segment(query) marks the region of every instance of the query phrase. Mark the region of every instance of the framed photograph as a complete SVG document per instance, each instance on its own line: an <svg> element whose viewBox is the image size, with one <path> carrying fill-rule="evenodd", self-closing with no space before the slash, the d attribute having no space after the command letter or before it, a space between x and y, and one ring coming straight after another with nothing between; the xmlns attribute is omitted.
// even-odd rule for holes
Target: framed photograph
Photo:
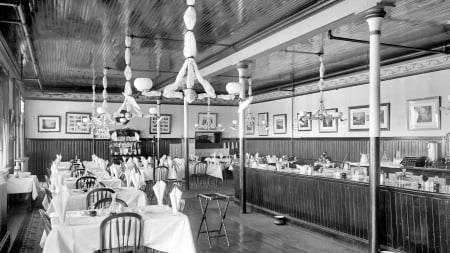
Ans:
<svg viewBox="0 0 450 253"><path fill-rule="evenodd" d="M161 114L162 119L160 121L160 133L163 134L170 134L171 132L171 115L169 114ZM153 134L157 134L157 118L153 116L151 117L150 118L150 133Z"/></svg>
<svg viewBox="0 0 450 253"><path fill-rule="evenodd" d="M59 132L61 131L60 126L60 116L38 116L38 132Z"/></svg>
<svg viewBox="0 0 450 253"><path fill-rule="evenodd" d="M311 112L307 112L306 116L309 118L306 120L301 121L300 118L299 113L297 113L297 125L298 131L311 131L312 129L311 118L312 114Z"/></svg>
<svg viewBox="0 0 450 253"><path fill-rule="evenodd" d="M365 105L363 106L355 106L349 107L349 112L348 116L349 122L349 131L369 131L369 105ZM380 130L390 130L390 103L384 103L380 105Z"/></svg>
<svg viewBox="0 0 450 253"><path fill-rule="evenodd" d="M274 134L283 134L287 133L287 115L285 114L280 114L276 115L273 115L273 130Z"/></svg>
<svg viewBox="0 0 450 253"><path fill-rule="evenodd" d="M91 114L89 113L68 112L66 114L66 133L69 134L90 134L90 128L85 126L79 126L79 123L83 123L83 119L88 118L90 118Z"/></svg>
<svg viewBox="0 0 450 253"><path fill-rule="evenodd" d="M407 111L408 119L408 130L417 130L440 129L440 98L439 96L433 97L418 99L407 100L407 105L408 113Z"/></svg>
<svg viewBox="0 0 450 253"><path fill-rule="evenodd" d="M325 133L336 132L338 131L338 124L337 119L333 119L331 118L332 117L321 120L319 120L319 132ZM337 108L332 108L334 109L326 109L326 111L328 115L332 115L338 111Z"/></svg>
<svg viewBox="0 0 450 253"><path fill-rule="evenodd" d="M217 127L217 113L210 113L209 119L207 113L199 113L198 116L198 123L200 128L206 130L215 130Z"/></svg>
<svg viewBox="0 0 450 253"><path fill-rule="evenodd" d="M253 135L255 131L255 124L248 124L248 122L244 122L246 123L245 130L245 134L248 135ZM253 122L255 122L255 118L253 117L252 116Z"/></svg>
<svg viewBox="0 0 450 253"><path fill-rule="evenodd" d="M258 132L259 136L268 136L268 130L269 122L268 113L258 113Z"/></svg>

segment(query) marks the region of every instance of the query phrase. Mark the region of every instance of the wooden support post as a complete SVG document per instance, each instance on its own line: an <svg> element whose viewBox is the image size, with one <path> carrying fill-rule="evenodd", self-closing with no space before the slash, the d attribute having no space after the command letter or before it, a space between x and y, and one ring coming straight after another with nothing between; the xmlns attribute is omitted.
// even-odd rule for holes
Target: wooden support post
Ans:
<svg viewBox="0 0 450 253"><path fill-rule="evenodd" d="M244 140L245 122L245 111L240 111L238 120L239 124L239 157L240 161L239 164L240 168L239 173L240 205L240 209L241 213L246 213L246 179L245 156L245 144ZM246 89L248 84L249 72L249 62L240 62L237 67L239 74L239 81L241 90L239 95L242 102L246 96Z"/></svg>
<svg viewBox="0 0 450 253"><path fill-rule="evenodd" d="M378 230L379 178L380 156L380 73L380 34L381 22L386 13L380 6L367 11L365 18L369 26L370 34L370 59L369 82L369 113L371 118L369 123L370 151L369 184L369 201L370 205L369 224L369 253L377 253L379 249L378 234Z"/></svg>
<svg viewBox="0 0 450 253"><path fill-rule="evenodd" d="M189 170L189 154L188 135L188 103L185 97L184 100L184 133L183 131L184 139L184 144L183 142L184 148L185 170L185 189L188 190L190 189Z"/></svg>

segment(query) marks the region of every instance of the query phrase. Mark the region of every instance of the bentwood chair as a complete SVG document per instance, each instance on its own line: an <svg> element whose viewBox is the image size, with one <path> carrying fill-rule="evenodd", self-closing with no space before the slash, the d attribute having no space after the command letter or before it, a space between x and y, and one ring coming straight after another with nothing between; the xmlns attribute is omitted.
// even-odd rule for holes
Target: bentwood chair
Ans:
<svg viewBox="0 0 450 253"><path fill-rule="evenodd" d="M100 200L108 198L111 198L113 193L115 193L115 191L109 188L97 188L95 189L94 189L89 192L88 193L86 197L86 208L88 208L96 203Z"/></svg>
<svg viewBox="0 0 450 253"><path fill-rule="evenodd" d="M44 209L39 209L39 212L42 220L44 224L44 229L47 235L50 233L51 229L51 222L50 218Z"/></svg>
<svg viewBox="0 0 450 253"><path fill-rule="evenodd" d="M195 179L196 184L199 188L202 185L207 185L208 183L207 166L209 165L205 162L197 162L194 166L194 172L191 176L192 179Z"/></svg>
<svg viewBox="0 0 450 253"><path fill-rule="evenodd" d="M144 224L143 219L138 213L125 212L123 213L115 214L107 217L102 222L100 226L100 250L95 252L109 253L118 252L137 253L140 249L141 237L142 237Z"/></svg>
<svg viewBox="0 0 450 253"><path fill-rule="evenodd" d="M78 168L71 170L71 177L79 178L80 177L84 175L86 171L84 170L86 169L81 168Z"/></svg>
<svg viewBox="0 0 450 253"><path fill-rule="evenodd" d="M96 209L100 209L107 208L109 207L112 201L112 198L104 198L106 199L101 199L94 204L94 208ZM116 198L116 202L123 207L128 207L127 203L123 200L122 199Z"/></svg>
<svg viewBox="0 0 450 253"><path fill-rule="evenodd" d="M76 189L81 189L85 186L86 188L90 188L94 186L96 184L97 180L97 178L96 177L88 176L81 176L83 177L79 177L76 181Z"/></svg>

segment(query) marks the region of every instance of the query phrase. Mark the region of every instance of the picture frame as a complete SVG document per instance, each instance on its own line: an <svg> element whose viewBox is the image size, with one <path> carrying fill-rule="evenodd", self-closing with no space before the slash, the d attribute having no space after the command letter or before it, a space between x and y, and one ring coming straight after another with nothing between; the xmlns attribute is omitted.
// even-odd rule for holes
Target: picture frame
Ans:
<svg viewBox="0 0 450 253"><path fill-rule="evenodd" d="M206 123L208 120L208 114L206 113L199 113L198 116L198 122L199 128L203 129L204 130L215 130L217 127L217 117L218 119L217 113L210 113L210 116L211 122L209 126L208 127Z"/></svg>
<svg viewBox="0 0 450 253"><path fill-rule="evenodd" d="M311 131L312 129L312 119L311 121L312 113L310 112L306 112L306 117L309 119L302 121L300 121L300 117L298 112L297 115L297 130L300 131Z"/></svg>
<svg viewBox="0 0 450 253"><path fill-rule="evenodd" d="M163 117L160 122L160 134L170 134L171 132L171 121L172 115L168 114L162 114L159 116ZM157 134L157 117L153 116L151 116L150 119L150 134Z"/></svg>
<svg viewBox="0 0 450 253"><path fill-rule="evenodd" d="M417 99L413 99L407 100L407 124L408 130L436 130L441 128L440 101L440 95L435 97L430 97Z"/></svg>
<svg viewBox="0 0 450 253"><path fill-rule="evenodd" d="M67 112L66 115L66 133L69 134L88 134L92 133L90 127L83 126L79 126L79 123L83 123L83 119L86 118L90 118L91 114L90 113L78 112Z"/></svg>
<svg viewBox="0 0 450 253"><path fill-rule="evenodd" d="M248 135L254 135L255 131L255 124L248 124L248 122L244 122L246 123L245 126L245 134ZM255 121L255 117L252 117L253 121L254 123Z"/></svg>
<svg viewBox="0 0 450 253"><path fill-rule="evenodd" d="M336 119L329 118L321 120L318 121L319 125L319 132L322 133L327 133L338 132L338 120ZM337 108L333 108L332 109L328 109L324 110L326 111L328 115L332 115L338 111L338 109Z"/></svg>
<svg viewBox="0 0 450 253"><path fill-rule="evenodd" d="M369 105L364 105L362 106L352 106L348 108L349 131L369 131ZM380 106L380 130L390 130L390 103L381 103Z"/></svg>
<svg viewBox="0 0 450 253"><path fill-rule="evenodd" d="M93 138L96 139L109 139L111 138L110 131L109 133L110 129L109 127L103 127L97 126L93 128Z"/></svg>
<svg viewBox="0 0 450 253"><path fill-rule="evenodd" d="M278 115L273 115L273 133L276 134L286 134L287 132L287 114L276 114Z"/></svg>
<svg viewBox="0 0 450 253"><path fill-rule="evenodd" d="M269 117L267 112L263 113L258 113L258 132L259 136L268 136Z"/></svg>
<svg viewBox="0 0 450 253"><path fill-rule="evenodd" d="M60 116L38 116L38 132L61 132Z"/></svg>

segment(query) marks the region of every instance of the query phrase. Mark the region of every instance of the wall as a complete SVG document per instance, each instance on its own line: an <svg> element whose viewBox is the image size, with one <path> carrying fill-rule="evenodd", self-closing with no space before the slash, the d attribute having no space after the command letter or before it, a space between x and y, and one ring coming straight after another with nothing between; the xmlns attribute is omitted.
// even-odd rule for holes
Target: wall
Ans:
<svg viewBox="0 0 450 253"><path fill-rule="evenodd" d="M441 105L447 105L447 97L450 93L448 82L450 78L450 69L384 81L381 82L381 103L390 103L390 131L381 131L381 136L390 137L421 136L442 136L450 131L450 112L441 112L441 130L432 130L410 131L407 127L407 100L412 99L441 96ZM292 103L292 97L279 100L260 103L251 105L251 111L256 117L258 113L269 112L269 124L270 128L268 137L259 136L257 128L254 135L249 135L248 138L258 138L291 137L292 111L291 107ZM344 118L348 119L348 107L353 106L368 105L369 101L369 89L368 84L358 86L325 92L325 104L326 108L338 108L339 111L344 113ZM368 131L349 131L348 127L349 121L338 122L338 132L334 133L319 133L317 120L312 122L312 131L298 131L295 123L293 127L293 138L312 137L368 137ZM303 110L312 112L313 113L317 111L319 104L319 93L306 95L293 98L294 111L294 115ZM273 134L273 114L287 114L287 124L288 128L286 134Z"/></svg>
<svg viewBox="0 0 450 253"><path fill-rule="evenodd" d="M83 138L91 138L91 135L83 134L67 134L65 130L66 112L82 112L91 113L91 102L85 102L61 101L39 100L25 100L25 115L26 127L25 132L26 138L38 139ZM172 114L172 125L171 134L162 134L160 138L181 138L183 135L183 105L163 105L161 107L161 114ZM237 107L229 106L211 106L210 113L218 113L218 123L223 124L226 128L223 133L223 138L232 138L237 136L237 132L230 129L231 121L238 118L237 113ZM60 116L61 124L61 132L57 133L46 133L38 132L38 115L51 116ZM206 105L193 105L189 107L189 116L188 120L189 130L189 138L194 138L194 124L198 122L198 112L206 113ZM148 118L133 118L129 124L129 128L140 130L142 138L149 138L153 136L149 132L149 125L150 123ZM115 103L109 103L109 110L111 113L118 109L121 104ZM156 105L145 104L141 104L141 109L144 113L148 112L149 107L156 107ZM102 103L97 103L99 107Z"/></svg>

